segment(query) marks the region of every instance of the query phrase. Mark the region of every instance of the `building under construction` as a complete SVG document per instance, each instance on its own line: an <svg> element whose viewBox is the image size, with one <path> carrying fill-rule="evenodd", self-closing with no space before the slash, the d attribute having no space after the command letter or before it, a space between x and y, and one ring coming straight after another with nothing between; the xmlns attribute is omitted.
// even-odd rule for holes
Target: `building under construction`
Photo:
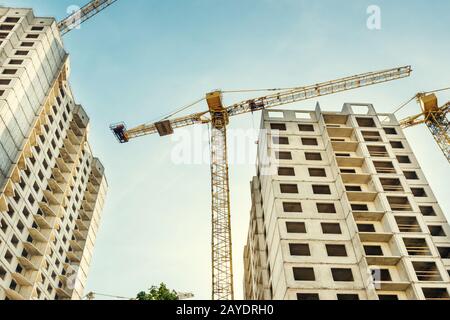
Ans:
<svg viewBox="0 0 450 320"><path fill-rule="evenodd" d="M258 174L251 183L252 205L247 244L244 251L245 270L244 291L245 299L254 300L407 300L450 300L450 227L403 133L402 126L392 114L377 114L372 105L345 104L342 112L324 112L319 107L314 111L264 111L258 156Z"/></svg>
<svg viewBox="0 0 450 320"><path fill-rule="evenodd" d="M68 81L70 68L68 56L63 47L60 29L55 19L35 17L31 9L16 9L0 8L0 299L18 300L29 299L80 299L83 295L107 187L103 165L93 155L88 142L89 118L81 106L76 104Z"/></svg>

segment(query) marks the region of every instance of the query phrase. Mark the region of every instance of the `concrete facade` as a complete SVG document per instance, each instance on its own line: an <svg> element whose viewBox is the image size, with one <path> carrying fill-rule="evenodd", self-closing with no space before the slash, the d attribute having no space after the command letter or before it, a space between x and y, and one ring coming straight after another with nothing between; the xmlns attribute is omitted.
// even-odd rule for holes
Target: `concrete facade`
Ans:
<svg viewBox="0 0 450 320"><path fill-rule="evenodd" d="M319 105L315 111L264 111L258 154L258 175L251 181L252 203L248 242L244 250L244 298L250 300L400 300L450 299L450 227L395 117L389 114L377 114L371 104L345 104L342 112L322 112Z"/></svg>
<svg viewBox="0 0 450 320"><path fill-rule="evenodd" d="M0 299L18 300L27 299L82 299L107 187L103 165L93 155L88 142L89 119L82 107L76 104L68 82L69 62L54 18L36 18L30 9L0 8Z"/></svg>

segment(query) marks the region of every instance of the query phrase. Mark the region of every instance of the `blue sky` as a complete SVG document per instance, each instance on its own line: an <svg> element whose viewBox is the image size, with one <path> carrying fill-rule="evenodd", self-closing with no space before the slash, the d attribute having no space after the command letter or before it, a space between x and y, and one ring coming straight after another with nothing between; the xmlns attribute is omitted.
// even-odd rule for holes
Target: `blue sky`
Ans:
<svg viewBox="0 0 450 320"><path fill-rule="evenodd" d="M194 292L198 298L210 298L210 174L208 165L175 165L171 160L173 140L156 136L143 138L127 145L118 145L108 130L109 124L123 120L131 126L155 120L217 88L226 89L285 87L310 84L353 74L410 64L414 67L414 75L408 79L318 99L324 110L340 110L344 102L372 102L379 112L390 112L417 92L450 86L448 55L450 51L448 20L449 1L380 1L350 0L346 1L260 0L120 0L108 9L65 37L65 45L71 56L71 84L77 101L83 105L91 117L91 141L94 151L105 164L110 188L96 247L87 290L132 297L139 291L164 281L177 290ZM230 173L232 196L233 234L237 298L242 297L242 252L246 237L250 205L249 182L255 171L252 164L232 166ZM448 184L450 168L426 128L418 127L406 132L429 181L445 212L449 214ZM69 5L84 5L88 0L0 0L1 5L34 8L36 15L63 18ZM381 8L382 30L368 30L366 8L373 3ZM247 129L259 123L259 115L247 115L232 120L231 129ZM297 109L313 109L315 100L291 106ZM399 117L418 112L418 106L412 103ZM241 100L241 96L226 96L225 102L230 103ZM442 104L449 99L450 92L438 95Z"/></svg>

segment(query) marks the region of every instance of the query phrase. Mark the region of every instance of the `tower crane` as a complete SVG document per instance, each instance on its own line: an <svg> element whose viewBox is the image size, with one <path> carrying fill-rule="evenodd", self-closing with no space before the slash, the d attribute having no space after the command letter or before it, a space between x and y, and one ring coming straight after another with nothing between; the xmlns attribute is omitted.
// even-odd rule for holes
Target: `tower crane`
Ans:
<svg viewBox="0 0 450 320"><path fill-rule="evenodd" d="M415 99L417 100L421 107L422 112L416 115L408 117L400 121L400 125L404 128L408 128L422 124L426 124L447 160L450 162L450 122L447 115L450 113L450 101L439 108L438 100L435 92L449 90L450 88L444 88L446 89L435 90L435 91L419 93L396 111L399 111L408 104Z"/></svg>
<svg viewBox="0 0 450 320"><path fill-rule="evenodd" d="M403 78L410 76L412 70L410 66L402 67L352 76L304 87L299 87L287 89L271 89L277 93L237 103L228 107L224 106L222 98L225 91L214 91L206 94L206 99L208 110L182 117L170 119L173 115L158 122L145 124L129 129L122 123L111 125L110 128L120 143L125 143L138 137L159 133L160 137L173 134L175 129L198 124L208 124L211 128L211 176L212 212L212 300L234 300L233 280L232 249L230 205L230 197L227 152L227 127L231 117L266 109L358 88Z"/></svg>
<svg viewBox="0 0 450 320"><path fill-rule="evenodd" d="M80 9L74 12L63 20L58 23L58 27L60 31L61 35L64 35L80 25L91 18L117 1L118 0L92 0L87 4Z"/></svg>

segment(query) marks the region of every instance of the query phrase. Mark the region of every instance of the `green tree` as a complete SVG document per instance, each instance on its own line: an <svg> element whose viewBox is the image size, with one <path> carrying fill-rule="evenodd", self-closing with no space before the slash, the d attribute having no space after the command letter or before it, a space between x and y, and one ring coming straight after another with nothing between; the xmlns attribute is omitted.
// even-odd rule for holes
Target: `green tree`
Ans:
<svg viewBox="0 0 450 320"><path fill-rule="evenodd" d="M136 298L138 300L178 300L178 295L176 291L168 289L166 285L162 282L159 287L155 286L153 286L146 292L143 291L139 293L138 294Z"/></svg>

